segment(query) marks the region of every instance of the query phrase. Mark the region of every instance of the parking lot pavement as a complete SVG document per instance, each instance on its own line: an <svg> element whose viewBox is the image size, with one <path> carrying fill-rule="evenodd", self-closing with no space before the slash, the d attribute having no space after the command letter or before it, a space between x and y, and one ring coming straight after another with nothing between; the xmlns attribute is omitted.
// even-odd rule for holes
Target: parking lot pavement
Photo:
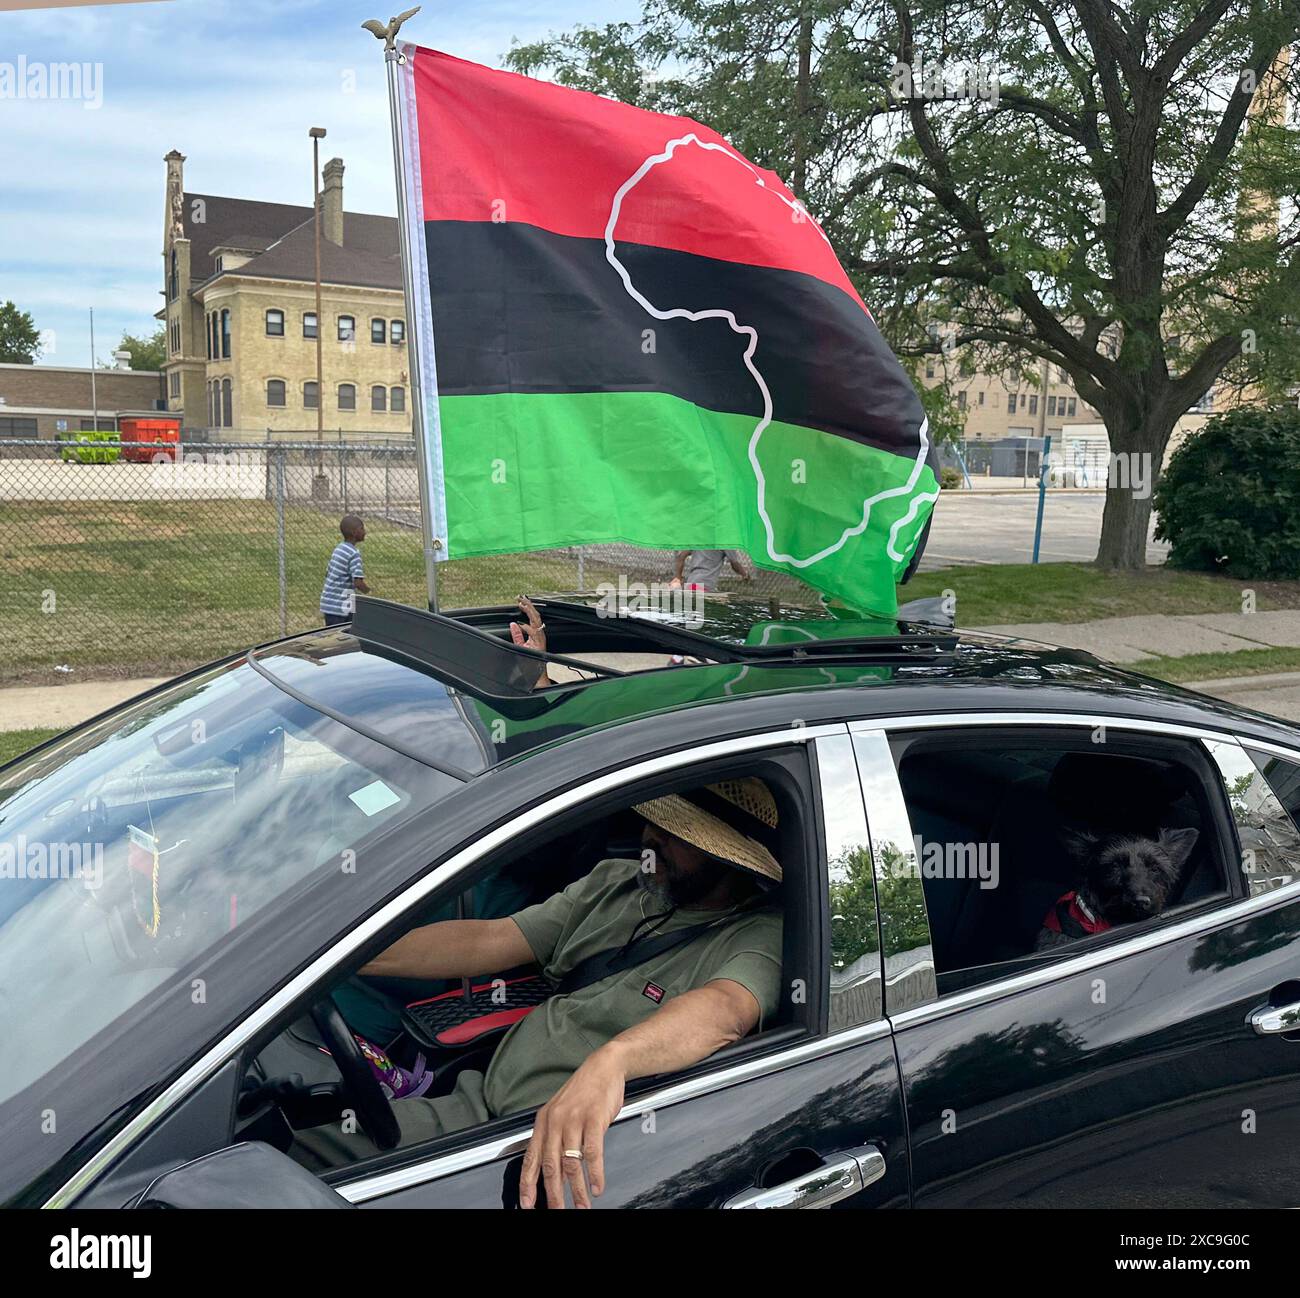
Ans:
<svg viewBox="0 0 1300 1298"><path fill-rule="evenodd" d="M942 492L935 507L929 540L919 570L926 571L962 564L1024 563L1031 561L1038 499L1036 491L974 491L951 490ZM1042 561L1090 562L1096 557L1105 495L1102 491L1058 489L1047 491L1040 557ZM1149 563L1163 563L1169 545L1149 540L1147 558Z"/></svg>

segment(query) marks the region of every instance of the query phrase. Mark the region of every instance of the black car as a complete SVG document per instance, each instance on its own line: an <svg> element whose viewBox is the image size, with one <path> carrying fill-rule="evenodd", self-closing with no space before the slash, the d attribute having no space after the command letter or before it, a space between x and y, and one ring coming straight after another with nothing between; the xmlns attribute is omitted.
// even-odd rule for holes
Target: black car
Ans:
<svg viewBox="0 0 1300 1298"><path fill-rule="evenodd" d="M278 641L174 681L41 747L0 771L0 1189L10 1205L510 1206L532 1120L526 1111L311 1176L294 1156L296 1130L351 1112L383 1149L393 1107L358 1053L340 1011L363 963L409 928L442 915L507 915L637 847L634 803L732 776L761 777L779 806L784 1008L756 1034L686 1071L640 1082L607 1135L604 1207L1300 1205L1300 734L1279 723L1063 650L902 621L854 621L731 600L692 618L539 600L550 635L545 657L510 642L508 607L441 616L360 599L353 624ZM1173 885L1152 912L1042 944L1042 932L1079 880L1078 842L1195 830ZM433 1051L437 1092L494 1047Z"/></svg>

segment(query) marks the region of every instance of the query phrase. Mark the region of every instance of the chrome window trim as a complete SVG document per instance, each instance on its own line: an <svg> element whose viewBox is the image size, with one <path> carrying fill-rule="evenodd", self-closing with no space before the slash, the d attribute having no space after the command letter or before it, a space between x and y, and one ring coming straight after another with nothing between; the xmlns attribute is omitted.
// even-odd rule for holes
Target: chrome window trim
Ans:
<svg viewBox="0 0 1300 1298"><path fill-rule="evenodd" d="M886 730L876 727L857 729L851 737L870 834L880 933L886 1016L891 1014L891 989L904 1002L914 1005L931 1003L938 998L937 977L926 895L916 848L916 839ZM925 936L930 940L919 946L903 947L902 921L909 906L918 906L925 917ZM889 858L891 849L899 859L894 881L901 885L893 902L887 901L891 869ZM891 972L890 959L906 963Z"/></svg>
<svg viewBox="0 0 1300 1298"><path fill-rule="evenodd" d="M890 1023L881 1020L799 1043L774 1054L757 1056L724 1068L662 1087L625 1105L614 1118L615 1124L759 1077L891 1035ZM350 1202L360 1203L524 1152L533 1130L531 1124L526 1128L413 1165L331 1186Z"/></svg>
<svg viewBox="0 0 1300 1298"><path fill-rule="evenodd" d="M1245 918L1300 900L1300 880L1286 887L1235 902L1228 905L1078 956L960 992L952 993L931 1004L890 1016L890 1024L897 1030L944 1017L966 1008L1000 999L1195 935L1231 925Z"/></svg>
<svg viewBox="0 0 1300 1298"><path fill-rule="evenodd" d="M153 1099L58 1188L42 1206L49 1208L67 1207L153 1127L155 1123L208 1078L311 987L383 929L438 888L508 842L513 837L585 801L637 781L697 763L845 732L844 721L797 726L736 737L674 751L606 773L549 799L491 831L414 882L293 977Z"/></svg>
<svg viewBox="0 0 1300 1298"><path fill-rule="evenodd" d="M1271 742L1237 734L1231 736L1244 748L1258 750L1269 755L1293 762L1300 762L1300 738L1297 742L1297 748L1293 749Z"/></svg>
<svg viewBox="0 0 1300 1298"><path fill-rule="evenodd" d="M1300 737L1294 750L1272 742L1242 736L1228 727L1227 720L1223 729L1207 725L1199 726L1106 714L1039 711L1007 711L914 714L860 719L848 722L849 731L854 734L877 729L889 732L941 728L1057 725L1058 726L1126 730L1197 739L1231 740L1259 748L1290 760L1300 760Z"/></svg>

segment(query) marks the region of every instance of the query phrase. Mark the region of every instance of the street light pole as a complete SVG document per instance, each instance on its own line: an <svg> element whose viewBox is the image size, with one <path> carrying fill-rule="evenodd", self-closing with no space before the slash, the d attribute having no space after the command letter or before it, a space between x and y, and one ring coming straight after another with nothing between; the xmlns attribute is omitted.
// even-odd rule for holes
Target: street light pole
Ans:
<svg viewBox="0 0 1300 1298"><path fill-rule="evenodd" d="M313 498L322 498L327 494L323 487L325 480L323 469L323 345L321 250L321 214L319 151L319 141L327 135L324 127L313 127L308 131L313 143L313 171L315 270L315 298L316 360L318 456L317 472L313 489Z"/></svg>
<svg viewBox="0 0 1300 1298"><path fill-rule="evenodd" d="M98 413L97 400L95 346L94 341L94 321L93 308L90 309L91 373L92 419L94 431L98 433Z"/></svg>

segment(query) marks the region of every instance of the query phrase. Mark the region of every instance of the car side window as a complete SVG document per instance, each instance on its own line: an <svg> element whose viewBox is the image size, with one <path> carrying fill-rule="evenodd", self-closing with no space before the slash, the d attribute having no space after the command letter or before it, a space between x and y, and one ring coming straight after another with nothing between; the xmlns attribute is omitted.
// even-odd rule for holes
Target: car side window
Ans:
<svg viewBox="0 0 1300 1298"><path fill-rule="evenodd" d="M1249 896L1259 895L1300 879L1300 831L1297 818L1300 813L1300 764L1240 746L1232 741L1212 741L1207 745L1220 770L1240 843L1242 873Z"/></svg>
<svg viewBox="0 0 1300 1298"><path fill-rule="evenodd" d="M1202 748L1190 741L1114 736L1103 744L1091 743L1090 733L1056 730L1033 733L1021 729L908 736L894 741L894 751L922 881L940 994L988 982L1121 934L1156 925L1230 895L1224 847L1227 831L1221 808L1216 812L1217 778Z"/></svg>
<svg viewBox="0 0 1300 1298"><path fill-rule="evenodd" d="M817 946L810 899L818 895L807 754L800 748L688 772L592 805L549 825L544 838L534 830L476 871L476 882L457 897L440 893L409 916L381 958L367 962L364 975L334 981L329 990L344 1036L351 1030L380 1077L401 1125L400 1148L430 1144L458 1132L517 1117L543 1104L599 1044L642 1021L663 1004L715 980L738 984L753 995L759 1020L735 1050L752 1049L752 1039L816 1030L821 984L813 969ZM349 1127L354 1085L319 1047L327 1034L315 1017L291 1025L261 1053L244 1091L277 1103L293 1133L290 1156L320 1173L368 1160L388 1149L360 1117ZM449 935L424 927L451 919L508 920L514 925ZM629 1093L663 1083L661 1077L634 1084ZM539 1008L563 997L563 1011ZM716 1065L707 1051L697 1065Z"/></svg>

